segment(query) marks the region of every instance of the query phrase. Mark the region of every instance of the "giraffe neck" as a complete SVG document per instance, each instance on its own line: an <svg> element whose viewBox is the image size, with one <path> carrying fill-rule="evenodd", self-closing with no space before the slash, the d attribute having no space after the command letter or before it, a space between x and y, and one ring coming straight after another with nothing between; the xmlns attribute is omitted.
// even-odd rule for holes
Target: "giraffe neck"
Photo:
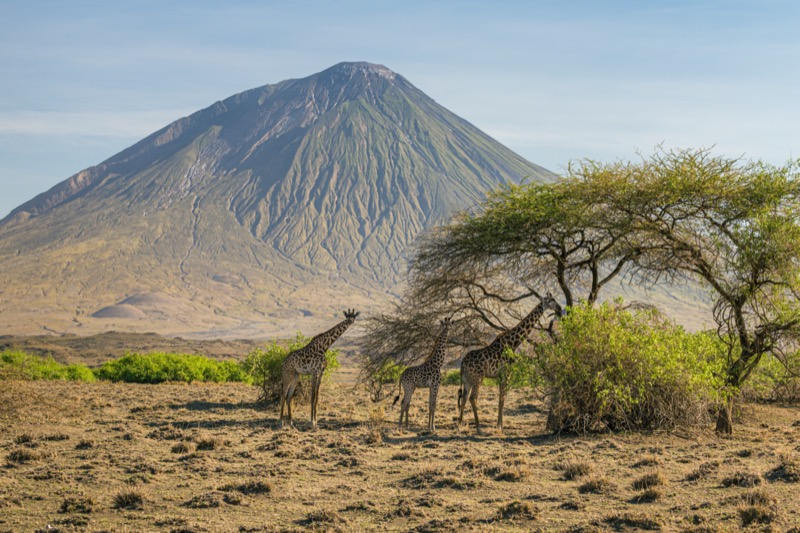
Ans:
<svg viewBox="0 0 800 533"><path fill-rule="evenodd" d="M425 363L427 363L438 368L443 366L446 353L445 347L447 342L449 329L449 326L444 326L438 338L431 354Z"/></svg>
<svg viewBox="0 0 800 533"><path fill-rule="evenodd" d="M513 349L517 348L527 336L544 312L544 303L542 302L536 307L513 328L497 336L493 344L498 348L503 349L507 347Z"/></svg>
<svg viewBox="0 0 800 533"><path fill-rule="evenodd" d="M338 324L329 330L314 337L307 345L316 350L320 349L324 352L343 334L354 321L354 319L348 318Z"/></svg>

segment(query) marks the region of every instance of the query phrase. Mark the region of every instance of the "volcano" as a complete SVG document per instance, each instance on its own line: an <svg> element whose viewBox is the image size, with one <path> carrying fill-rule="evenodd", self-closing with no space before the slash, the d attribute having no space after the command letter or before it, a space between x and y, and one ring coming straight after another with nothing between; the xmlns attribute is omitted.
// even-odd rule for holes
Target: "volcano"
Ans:
<svg viewBox="0 0 800 533"><path fill-rule="evenodd" d="M419 233L484 199L486 192L502 184L555 179L552 173L525 160L431 99L402 76L381 65L349 61L302 79L294 79L245 91L178 120L96 166L82 171L13 210L0 224L0 329L15 333L93 333L110 329L203 337L246 337L280 335L328 322L348 306L372 311L400 293L410 247Z"/></svg>

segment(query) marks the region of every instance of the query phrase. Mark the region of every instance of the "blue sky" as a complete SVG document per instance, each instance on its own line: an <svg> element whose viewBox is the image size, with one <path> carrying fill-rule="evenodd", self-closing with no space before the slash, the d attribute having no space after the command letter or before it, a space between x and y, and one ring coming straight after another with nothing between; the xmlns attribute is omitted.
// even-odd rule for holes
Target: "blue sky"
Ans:
<svg viewBox="0 0 800 533"><path fill-rule="evenodd" d="M172 121L236 93L289 78L305 77L341 61L363 60L383 64L401 74L440 103L532 161L558 172L571 160L587 157L602 160L631 159L661 143L678 147L715 146L716 153L781 163L800 154L800 1L553 1L325 1L73 1L0 0L0 216L78 171L98 163Z"/></svg>

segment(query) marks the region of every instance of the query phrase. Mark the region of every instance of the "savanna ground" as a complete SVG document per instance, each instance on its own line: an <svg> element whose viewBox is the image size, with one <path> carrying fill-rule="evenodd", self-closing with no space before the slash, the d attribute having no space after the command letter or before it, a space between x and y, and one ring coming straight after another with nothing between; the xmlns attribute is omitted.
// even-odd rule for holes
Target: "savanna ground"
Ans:
<svg viewBox="0 0 800 533"><path fill-rule="evenodd" d="M635 529L708 531L737 530L749 520L753 529L787 530L800 524L797 463L800 411L797 407L747 406L732 438L717 437L710 429L688 433L626 433L559 437L546 433L543 404L525 392L512 392L508 400L503 434L489 428L479 437L471 426L459 432L454 425L457 386L442 389L436 434L424 433L427 391L418 391L412 405L410 430L396 429L397 408L371 402L365 390L351 387L352 369L344 367L334 382L323 386L318 430L310 431L307 405L296 408L296 429L278 429L276 409L255 405L256 388L240 384L133 384L3 381L0 395L0 531L274 531L307 529L427 531L470 530L618 531ZM491 428L496 412L496 390L485 387L480 412Z"/></svg>

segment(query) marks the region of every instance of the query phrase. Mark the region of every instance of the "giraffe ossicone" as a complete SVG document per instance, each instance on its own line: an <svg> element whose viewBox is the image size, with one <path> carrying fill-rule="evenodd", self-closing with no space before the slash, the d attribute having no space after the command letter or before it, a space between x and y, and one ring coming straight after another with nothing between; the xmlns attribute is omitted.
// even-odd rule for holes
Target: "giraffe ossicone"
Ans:
<svg viewBox="0 0 800 533"><path fill-rule="evenodd" d="M283 426L284 406L287 406L288 421L291 426L292 420L291 401L301 375L307 374L311 376L311 423L312 429L316 427L317 406L319 398L319 389L321 384L323 373L327 365L325 354L330 347L354 322L360 313L350 309L344 312L345 320L329 330L319 334L313 338L303 347L289 353L283 362L282 371L282 386L279 423Z"/></svg>

